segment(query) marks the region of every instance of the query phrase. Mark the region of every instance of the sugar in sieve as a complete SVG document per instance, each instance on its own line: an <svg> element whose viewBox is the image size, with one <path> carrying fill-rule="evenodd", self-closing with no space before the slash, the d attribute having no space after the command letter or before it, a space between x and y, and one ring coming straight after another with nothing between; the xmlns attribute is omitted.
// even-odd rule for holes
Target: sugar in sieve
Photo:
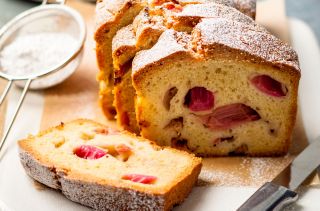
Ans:
<svg viewBox="0 0 320 211"><path fill-rule="evenodd" d="M6 80L7 84L0 98L0 105L3 103L13 83L23 88L23 90L14 113L9 122L0 141L0 153L4 144L27 93L28 89L43 89L58 84L67 78L73 73L80 63L82 57L82 53L86 35L86 28L85 23L81 15L73 9L65 5L65 0L59 0L51 1L43 0L42 5L36 7L28 10L20 14L0 29L0 53L11 44L25 36L35 36L40 33L62 33L72 37L75 41L75 44L69 54L54 65L43 69L40 67L34 71L22 74L15 74L4 71L0 64L0 77ZM67 46L60 46L61 48L65 48ZM43 49L44 53L47 49ZM32 45L35 43L29 43Z"/></svg>

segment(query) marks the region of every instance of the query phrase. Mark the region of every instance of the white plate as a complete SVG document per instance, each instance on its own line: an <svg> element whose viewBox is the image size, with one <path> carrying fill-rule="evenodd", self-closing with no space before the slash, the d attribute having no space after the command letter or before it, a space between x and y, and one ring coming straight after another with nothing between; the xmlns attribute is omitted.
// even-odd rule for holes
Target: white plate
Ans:
<svg viewBox="0 0 320 211"><path fill-rule="evenodd" d="M57 191L52 190L47 188L39 190L31 179L27 177L19 161L17 146L14 141L24 137L29 133L37 133L39 127L43 102L43 97L41 93L30 92L27 97L24 105L8 140L7 149L4 156L0 162L0 200L1 200L12 210L20 211L44 211L84 211L89 209L76 203L70 201ZM302 112L302 118L305 126L308 139L311 140L320 135L320 93L320 53L316 39L309 27L299 20L290 20L290 25L293 44L299 55L301 64L302 74L300 85L300 92L299 101ZM188 210L206 211L217 210L234 210L244 202L257 188L239 187L195 187L191 194L181 206L174 208L179 211ZM297 204L290 208L290 210L320 210L320 205L319 201L320 193L320 188L312 188L303 194ZM14 105L17 101L20 90L14 89L9 101L8 114L12 113ZM0 204L0 211L5 210Z"/></svg>

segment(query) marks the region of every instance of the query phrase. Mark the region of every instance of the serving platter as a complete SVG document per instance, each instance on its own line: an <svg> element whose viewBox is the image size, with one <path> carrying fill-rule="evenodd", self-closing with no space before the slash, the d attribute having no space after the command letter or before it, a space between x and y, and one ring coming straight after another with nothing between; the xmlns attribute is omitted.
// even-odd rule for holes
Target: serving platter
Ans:
<svg viewBox="0 0 320 211"><path fill-rule="evenodd" d="M59 86L44 92L30 92L27 97L23 108L10 135L3 155L0 160L0 210L5 210L3 203L11 210L46 210L50 211L89 210L85 207L70 201L57 191L47 188L40 184L35 182L26 175L19 161L16 140L24 137L29 133L37 133L40 128L45 128L63 121L79 117L90 118L115 126L113 122L106 122L96 104L98 84L93 80L96 67L93 50L94 43L89 29L85 59L81 66L82 70L92 70L92 78L88 79L86 74L78 74ZM174 210L234 210L244 202L258 187L262 183L273 177L278 172L291 160L293 155L279 158L256 158L252 159L242 158L235 158L206 159L204 170L200 178L206 182L194 188L191 194L182 205L178 206ZM291 149L291 154L296 154L307 144L307 140L311 140L320 135L318 128L320 124L320 97L317 92L320 88L318 82L320 78L320 72L317 68L320 64L320 53L316 39L309 27L299 20L289 19L291 41L299 55L302 72L299 97L299 105L300 111L293 139L296 146ZM317 201L320 194L320 188L318 181L314 180L312 185L304 189L301 198L298 203L287 209L294 210L299 208L305 210L320 210L320 205ZM8 102L6 116L10 116L21 90L15 88L11 94ZM93 26L91 14L83 13L88 21L88 26ZM284 39L288 39L288 36L280 32ZM90 8L80 7L85 11ZM80 79L82 83L77 83Z"/></svg>

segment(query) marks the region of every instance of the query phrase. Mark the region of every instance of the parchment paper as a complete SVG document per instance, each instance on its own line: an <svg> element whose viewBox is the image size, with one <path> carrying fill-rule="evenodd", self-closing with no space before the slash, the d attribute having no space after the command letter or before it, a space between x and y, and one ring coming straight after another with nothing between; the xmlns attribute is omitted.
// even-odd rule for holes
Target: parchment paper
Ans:
<svg viewBox="0 0 320 211"><path fill-rule="evenodd" d="M44 129L50 126L54 126L62 121L67 121L78 118L89 118L115 127L115 122L107 121L102 114L101 110L98 106L98 84L96 80L97 67L95 57L93 35L94 5L82 2L78 2L70 0L67 4L79 10L86 19L88 28L88 34L83 61L79 68L73 76L62 84L56 87L50 89L45 92L45 102L41 128ZM208 185L206 184L229 186L258 186L270 180L282 170L294 157L298 153L307 145L307 141L301 121L300 115L298 114L296 127L293 135L292 146L288 155L283 157L269 158L231 157L213 158L206 158L203 162L203 168L199 178L199 185ZM284 4L284 0L269 0L258 3L257 12L257 21L267 27L272 33L289 43L289 37L287 21Z"/></svg>

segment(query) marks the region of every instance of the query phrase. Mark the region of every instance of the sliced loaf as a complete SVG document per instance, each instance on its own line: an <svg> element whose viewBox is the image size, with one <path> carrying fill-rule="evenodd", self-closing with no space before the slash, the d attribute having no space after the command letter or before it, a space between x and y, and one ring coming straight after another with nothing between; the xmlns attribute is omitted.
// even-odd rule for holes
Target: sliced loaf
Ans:
<svg viewBox="0 0 320 211"><path fill-rule="evenodd" d="M181 203L191 190L196 181L201 168L201 159L185 152L173 149L160 147L151 142L126 132L118 132L93 121L85 120L77 120L69 123L63 124L40 133L36 136L30 136L26 139L19 141L20 159L28 175L41 183L55 189L61 190L64 195L71 200L93 208L97 210L169 210L176 204Z"/></svg>

